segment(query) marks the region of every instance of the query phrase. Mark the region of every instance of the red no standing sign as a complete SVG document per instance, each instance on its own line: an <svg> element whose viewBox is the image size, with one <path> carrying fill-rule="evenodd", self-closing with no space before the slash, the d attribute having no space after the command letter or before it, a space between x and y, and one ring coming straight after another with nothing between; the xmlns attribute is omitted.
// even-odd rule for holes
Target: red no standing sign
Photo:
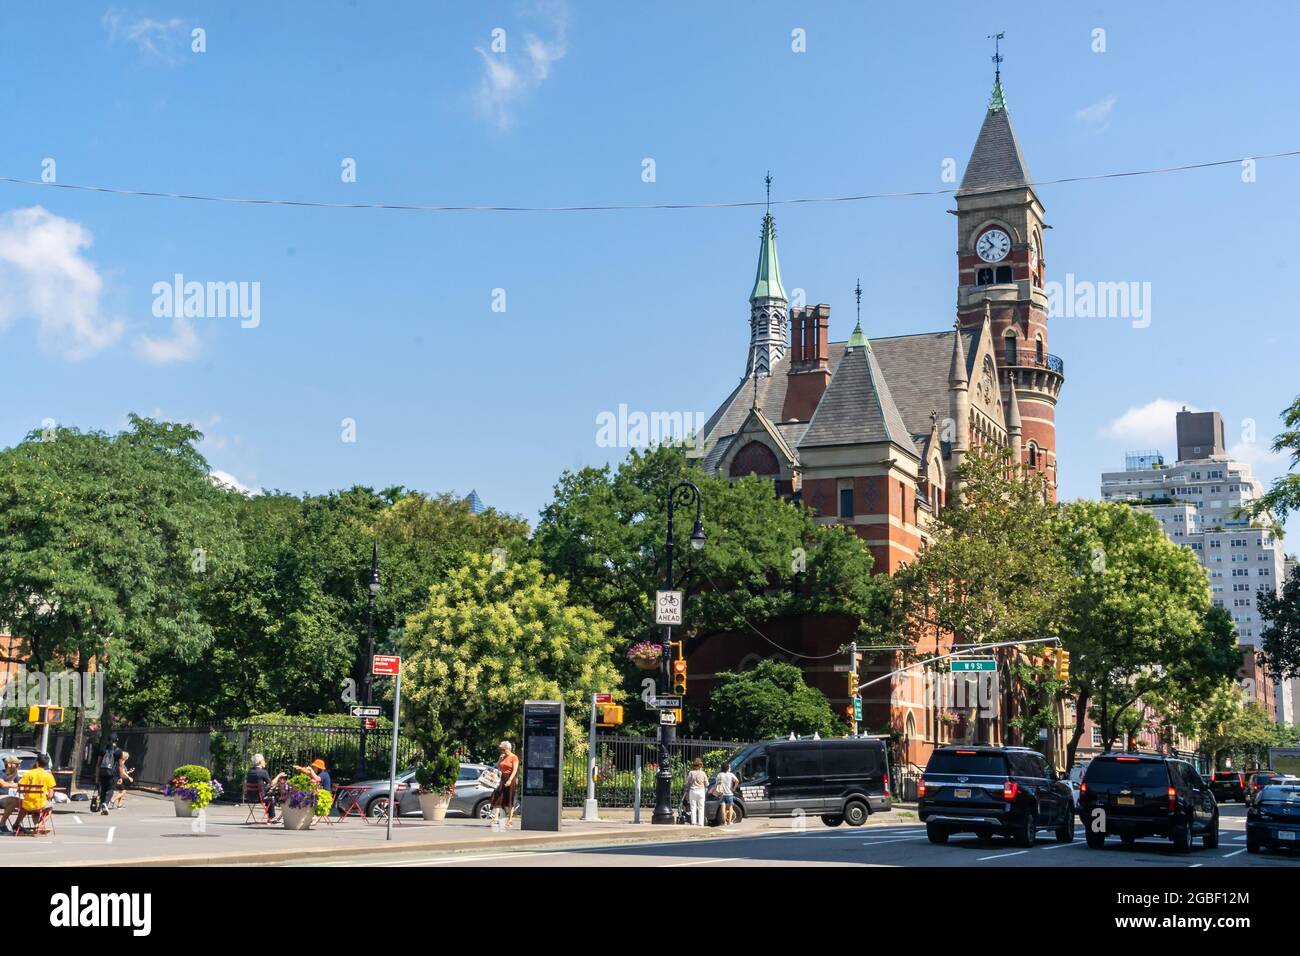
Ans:
<svg viewBox="0 0 1300 956"><path fill-rule="evenodd" d="M379 655L375 655L372 660L372 674L384 676L395 676L400 673L401 665L401 658L397 656Z"/></svg>

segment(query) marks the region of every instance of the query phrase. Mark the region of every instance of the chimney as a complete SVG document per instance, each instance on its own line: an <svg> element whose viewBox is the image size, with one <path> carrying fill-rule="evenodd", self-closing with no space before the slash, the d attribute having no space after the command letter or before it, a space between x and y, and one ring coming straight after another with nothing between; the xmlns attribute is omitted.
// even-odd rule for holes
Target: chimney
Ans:
<svg viewBox="0 0 1300 956"><path fill-rule="evenodd" d="M787 387L780 421L809 421L830 379L829 360L829 305L820 304L791 310L791 318L794 338L797 343L787 373Z"/></svg>

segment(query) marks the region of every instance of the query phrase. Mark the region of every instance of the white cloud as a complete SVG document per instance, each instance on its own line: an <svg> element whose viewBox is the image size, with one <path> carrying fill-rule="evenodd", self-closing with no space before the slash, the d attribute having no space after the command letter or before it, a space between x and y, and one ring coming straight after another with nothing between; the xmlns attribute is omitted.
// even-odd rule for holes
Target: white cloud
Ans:
<svg viewBox="0 0 1300 956"><path fill-rule="evenodd" d="M1256 477L1280 474L1286 471L1286 466L1289 456L1284 453L1272 452L1271 439L1254 441L1241 441L1228 448L1228 454L1234 460L1250 464Z"/></svg>
<svg viewBox="0 0 1300 956"><path fill-rule="evenodd" d="M1077 111L1074 116L1077 121L1090 126L1099 127L1106 125L1110 120L1112 112L1117 101L1117 97L1113 94L1101 100Z"/></svg>
<svg viewBox="0 0 1300 956"><path fill-rule="evenodd" d="M525 97L549 78L553 64L566 56L567 13L562 5L553 4L540 11L549 21L555 39L548 42L531 33L525 34L522 55L518 55L515 43L508 38L505 52L497 52L475 47L483 62L483 71L475 104L481 116L503 131L513 126L516 109Z"/></svg>
<svg viewBox="0 0 1300 956"><path fill-rule="evenodd" d="M1104 437L1129 443L1129 447L1156 448L1173 445L1176 441L1176 415L1180 410L1200 411L1195 407L1183 402L1159 398L1144 405L1129 408L1120 416L1101 430Z"/></svg>
<svg viewBox="0 0 1300 956"><path fill-rule="evenodd" d="M227 472L220 470L212 470L209 475L210 481L217 486L226 488L247 496L257 496L260 492L239 482L234 476Z"/></svg>
<svg viewBox="0 0 1300 956"><path fill-rule="evenodd" d="M122 322L104 317L100 301L104 281L93 263L83 253L94 242L90 231L77 222L52 214L39 205L0 214L0 329L19 317L35 319L42 348L69 359L83 359L114 343L122 333Z"/></svg>
<svg viewBox="0 0 1300 956"><path fill-rule="evenodd" d="M172 65L182 62L184 52L188 47L189 33L184 22L179 17L163 20L129 15L117 8L110 8L103 16L101 22L112 42L127 42L135 45L139 52L150 58Z"/></svg>
<svg viewBox="0 0 1300 956"><path fill-rule="evenodd" d="M168 337L153 337L139 334L135 341L135 349L137 356L148 362L163 365L192 360L199 355L199 338L192 322L185 317L177 317L172 320L172 334Z"/></svg>

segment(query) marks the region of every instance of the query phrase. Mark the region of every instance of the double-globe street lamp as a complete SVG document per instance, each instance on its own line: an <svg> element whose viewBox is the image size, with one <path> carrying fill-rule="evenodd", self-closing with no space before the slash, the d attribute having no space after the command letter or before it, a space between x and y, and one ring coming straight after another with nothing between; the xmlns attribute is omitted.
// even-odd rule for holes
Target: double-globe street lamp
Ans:
<svg viewBox="0 0 1300 956"><path fill-rule="evenodd" d="M372 564L369 585L368 620L367 624L368 640L368 655L364 663L363 681L365 689L365 705L372 705L374 642L373 618L376 599L380 591L380 584L377 541L372 544ZM358 779L363 779L366 768L366 718L361 718L360 745L358 764Z"/></svg>
<svg viewBox="0 0 1300 956"><path fill-rule="evenodd" d="M688 481L682 481L669 490L666 548L666 590L673 590L674 514L677 503L688 507L694 502L696 514L690 538L692 548L697 551L703 549L706 539L702 519L702 501L699 487ZM659 724L659 765L656 777L656 802L652 817L652 824L673 824L674 815L670 800L672 773L670 766L670 745L675 739L675 725ZM670 625L664 625L661 663L664 685L671 689L672 659L672 629Z"/></svg>

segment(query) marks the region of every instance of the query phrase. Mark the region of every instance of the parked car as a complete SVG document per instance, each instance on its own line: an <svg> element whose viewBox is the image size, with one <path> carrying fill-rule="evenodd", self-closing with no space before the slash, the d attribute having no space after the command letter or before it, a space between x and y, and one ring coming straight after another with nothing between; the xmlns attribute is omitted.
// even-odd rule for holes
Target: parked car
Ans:
<svg viewBox="0 0 1300 956"><path fill-rule="evenodd" d="M1071 788L1072 792L1074 807L1078 807L1081 791L1081 785L1086 769L1086 762L1080 762L1071 767L1065 780Z"/></svg>
<svg viewBox="0 0 1300 956"><path fill-rule="evenodd" d="M448 807L448 815L485 819L491 816L489 801L494 788L483 780L484 772L496 769L485 764L462 763L452 799ZM360 781L353 785L366 788L356 795L356 802L368 817L381 817L387 812L389 781L385 779ZM415 781L415 767L398 774L397 783L408 785L399 795L399 816L420 815L417 785ZM336 800L336 812L343 813L342 801ZM346 797L349 804L352 798Z"/></svg>
<svg viewBox="0 0 1300 956"><path fill-rule="evenodd" d="M6 758L15 757L19 760L19 772L23 773L35 766L37 757L40 752L30 748L9 748L0 750L0 768Z"/></svg>
<svg viewBox="0 0 1300 956"><path fill-rule="evenodd" d="M1103 754L1092 758L1083 782L1079 810L1089 848L1102 848L1108 835L1118 835L1127 847L1144 836L1160 836L1171 840L1178 852L1188 852L1198 834L1206 848L1216 848L1219 841L1219 810L1212 789L1188 762L1163 755Z"/></svg>
<svg viewBox="0 0 1300 956"><path fill-rule="evenodd" d="M1020 846L1032 846L1039 829L1052 829L1058 842L1067 843L1074 839L1074 804L1070 786L1037 750L1015 747L949 745L933 751L918 789L918 814L932 843L944 844L953 832L972 832L986 840L996 833L1009 836Z"/></svg>
<svg viewBox="0 0 1300 956"><path fill-rule="evenodd" d="M1274 779L1280 779L1283 775L1279 772L1268 770L1252 771L1246 775L1246 787L1245 802L1250 804L1261 789Z"/></svg>
<svg viewBox="0 0 1300 956"><path fill-rule="evenodd" d="M754 817L819 816L828 827L847 822L853 826L865 825L870 813L888 810L891 805L887 756L883 741L878 738L846 738L775 740L748 745L732 756L729 761L740 782L735 802L736 819ZM721 802L711 793L706 799L705 818L711 825L721 824Z"/></svg>
<svg viewBox="0 0 1300 956"><path fill-rule="evenodd" d="M1247 813L1246 833L1248 853L1259 853L1262 848L1285 848L1295 851L1300 845L1300 785L1282 784L1266 786L1260 789Z"/></svg>
<svg viewBox="0 0 1300 956"><path fill-rule="evenodd" d="M1246 779L1244 773L1236 771L1215 771L1212 776L1211 787L1216 799L1221 802L1226 802L1230 800L1244 801L1246 793Z"/></svg>

